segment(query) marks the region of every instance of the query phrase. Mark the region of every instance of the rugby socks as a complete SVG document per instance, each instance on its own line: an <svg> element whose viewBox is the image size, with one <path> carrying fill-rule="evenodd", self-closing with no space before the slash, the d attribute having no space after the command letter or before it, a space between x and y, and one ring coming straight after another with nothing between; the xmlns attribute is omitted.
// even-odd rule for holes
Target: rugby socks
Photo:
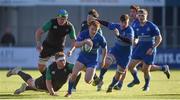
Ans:
<svg viewBox="0 0 180 100"><path fill-rule="evenodd" d="M74 82L73 81L69 81L68 86L68 94L72 94L72 90Z"/></svg>
<svg viewBox="0 0 180 100"><path fill-rule="evenodd" d="M37 91L37 90L29 86L28 87L27 85L26 90L32 90Z"/></svg>
<svg viewBox="0 0 180 100"><path fill-rule="evenodd" d="M76 89L76 87L81 77L81 73L80 72L76 79L73 85L73 88Z"/></svg>
<svg viewBox="0 0 180 100"><path fill-rule="evenodd" d="M114 86L118 81L114 76L112 82L109 86L111 87L115 87Z"/></svg>
<svg viewBox="0 0 180 100"><path fill-rule="evenodd" d="M165 66L160 66L162 71L165 71Z"/></svg>
<svg viewBox="0 0 180 100"><path fill-rule="evenodd" d="M137 74L137 70L133 70L133 72L131 72L131 73L133 77L135 82L139 82L139 80Z"/></svg>
<svg viewBox="0 0 180 100"><path fill-rule="evenodd" d="M118 87L122 87L123 83L120 79L117 85Z"/></svg>
<svg viewBox="0 0 180 100"><path fill-rule="evenodd" d="M144 88L145 88L149 87L150 81L150 76L146 76L145 79L145 83Z"/></svg>
<svg viewBox="0 0 180 100"><path fill-rule="evenodd" d="M25 73L21 71L20 70L17 74L26 82L28 82L26 81L32 78L29 74L27 74Z"/></svg>
<svg viewBox="0 0 180 100"><path fill-rule="evenodd" d="M105 68L102 68L100 71L100 75L99 76L100 80L103 80L104 75L107 71L109 69Z"/></svg>
<svg viewBox="0 0 180 100"><path fill-rule="evenodd" d="M97 79L98 77L96 73L95 74L93 78L93 80Z"/></svg>

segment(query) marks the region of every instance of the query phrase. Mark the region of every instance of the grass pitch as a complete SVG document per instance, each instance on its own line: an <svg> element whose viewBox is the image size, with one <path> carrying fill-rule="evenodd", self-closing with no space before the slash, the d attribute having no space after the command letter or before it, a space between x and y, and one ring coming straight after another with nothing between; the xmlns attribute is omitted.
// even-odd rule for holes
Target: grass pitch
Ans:
<svg viewBox="0 0 180 100"><path fill-rule="evenodd" d="M80 100L78 99L85 100L89 100L87 99L96 100L94 99L101 100L109 100L113 99L124 100L140 100L138 99L145 100L180 100L180 69L179 71L177 70L171 71L171 78L169 79L168 80L163 72L156 71L158 72L152 72L152 77L151 81L150 90L149 92L143 92L141 88L142 88L144 84L143 73L141 72L138 73L141 82L140 85L138 85L132 88L127 88L127 84L132 80L130 73L128 73L126 78L124 82L123 88L120 92L115 90L111 93L106 93L106 90L111 81L113 76L114 76L115 71L113 70L108 71L105 76L104 80L104 84L102 88L102 91L98 92L96 91L96 87L89 85L84 82L84 73L83 73L80 81L77 88L77 91L73 93L72 97L68 98L65 98L64 96L67 90L67 84L64 85L63 88L58 91L58 96L50 96L46 93L45 92L27 91L19 95L13 95L13 93L16 89L20 87L23 82L23 80L18 76L13 76L9 78L6 78L6 70L1 70L0 73L0 99L42 99L65 99L72 100L70 99L76 100ZM41 75L40 74L37 70L31 71L26 70L24 71L28 73L31 75L35 78L36 78ZM99 74L99 71L96 72Z"/></svg>

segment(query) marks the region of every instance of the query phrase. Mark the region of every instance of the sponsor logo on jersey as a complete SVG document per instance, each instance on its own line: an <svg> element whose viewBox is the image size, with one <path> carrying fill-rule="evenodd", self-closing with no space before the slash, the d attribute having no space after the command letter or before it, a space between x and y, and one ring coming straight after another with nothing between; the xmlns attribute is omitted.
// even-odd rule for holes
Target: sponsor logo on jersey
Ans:
<svg viewBox="0 0 180 100"><path fill-rule="evenodd" d="M57 26L55 25L54 24L53 29L57 29Z"/></svg>

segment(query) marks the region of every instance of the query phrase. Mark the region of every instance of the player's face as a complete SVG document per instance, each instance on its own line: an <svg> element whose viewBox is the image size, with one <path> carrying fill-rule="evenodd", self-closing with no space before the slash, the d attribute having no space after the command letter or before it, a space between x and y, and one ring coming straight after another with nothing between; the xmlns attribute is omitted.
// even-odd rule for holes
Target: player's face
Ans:
<svg viewBox="0 0 180 100"><path fill-rule="evenodd" d="M137 15L137 11L134 9L130 9L130 17L133 19L135 19Z"/></svg>
<svg viewBox="0 0 180 100"><path fill-rule="evenodd" d="M66 61L67 60L61 60L56 62L58 66L59 69L63 69L65 67Z"/></svg>
<svg viewBox="0 0 180 100"><path fill-rule="evenodd" d="M125 21L122 21L124 22L120 21L120 26L121 24L122 28L126 28L129 24L129 20Z"/></svg>
<svg viewBox="0 0 180 100"><path fill-rule="evenodd" d="M90 26L89 27L89 33L93 35L95 35L97 33L98 29L96 26L92 25Z"/></svg>
<svg viewBox="0 0 180 100"><path fill-rule="evenodd" d="M58 24L60 25L64 25L66 23L67 19L67 17L57 17Z"/></svg>
<svg viewBox="0 0 180 100"><path fill-rule="evenodd" d="M138 14L138 19L141 23L146 21L147 19L147 14L139 13Z"/></svg>

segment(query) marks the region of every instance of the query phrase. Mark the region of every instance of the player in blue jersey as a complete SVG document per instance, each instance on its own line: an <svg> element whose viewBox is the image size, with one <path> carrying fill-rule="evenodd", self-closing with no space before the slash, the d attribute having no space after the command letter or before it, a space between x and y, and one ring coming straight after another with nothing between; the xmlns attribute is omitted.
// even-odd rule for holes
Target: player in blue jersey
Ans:
<svg viewBox="0 0 180 100"><path fill-rule="evenodd" d="M150 74L151 65L154 64L154 58L156 54L156 49L159 45L161 43L162 39L159 29L155 24L150 21L147 20L147 16L148 14L147 10L143 9L140 9L138 12L138 17L139 23L138 21L135 25L134 23L135 38L139 39L138 40L138 42L135 47L132 56L132 60L131 60L129 65L129 69L132 74L134 78L133 82L136 83L140 80L138 79L137 75L137 71L134 70L135 67L140 63L142 63L142 70L144 74L145 84L143 88L143 91L148 91L149 89L151 75Z"/></svg>
<svg viewBox="0 0 180 100"><path fill-rule="evenodd" d="M69 82L68 93L64 96L67 97L71 96L72 92L72 90L73 82L74 82L76 78L78 73L84 68L82 67L86 67L85 79L86 83L90 84L92 81L96 69L97 63L96 58L97 60L97 51L99 47L102 47L102 61L101 66L104 66L105 62L105 60L107 52L107 45L106 41L104 37L98 33L98 31L100 27L100 23L97 21L92 21L89 25L89 29L84 31L80 33L75 44L76 48L84 46L85 44L90 45L94 44L90 52L85 51L82 49L77 60L71 76Z"/></svg>
<svg viewBox="0 0 180 100"><path fill-rule="evenodd" d="M138 18L137 17L137 13L140 8L139 6L135 5L131 5L130 8L130 14L129 12L130 18L130 24L133 28L135 24L139 22ZM164 65L160 66L153 64L150 70L151 71L160 71L164 72L164 73L168 79L170 78L170 74L169 67L168 65ZM121 90L123 83L123 82L125 78L126 74L125 72L120 79L117 85L115 86L114 87L115 90ZM136 81L136 82L135 84L133 80L129 85L128 83L128 87L131 87L135 85L140 83L140 81ZM139 64L138 67L138 69L143 70L142 69L142 64ZM136 71L138 70L135 68L133 69ZM134 44L136 44L137 41L135 41ZM135 48L135 45L134 46L133 48ZM133 75L132 72L131 74Z"/></svg>
<svg viewBox="0 0 180 100"><path fill-rule="evenodd" d="M99 14L97 10L96 9L92 9L90 10L89 11L87 16L87 20L82 22L81 27L81 32L88 29L88 27L90 23L90 22L94 20L94 18L99 18ZM101 48L99 49L98 50L97 62L98 62L97 68L101 66L100 65L102 60L102 48ZM95 73L93 80L94 78L93 84L91 85L95 86L99 83L99 79ZM102 29L100 28L99 27L98 33L101 35L103 35Z"/></svg>
<svg viewBox="0 0 180 100"><path fill-rule="evenodd" d="M106 59L106 63L104 67L105 68L107 69L111 64L115 63L117 66L117 68L115 76L113 78L112 82L109 86L107 92L112 92L112 89L114 86L118 81L121 76L126 72L128 64L131 58L132 48L132 43L134 39L134 32L132 27L130 26L129 25L129 16L126 14L120 16L120 24L118 23L110 23L105 21L99 20L98 21L103 25L107 27L111 30L114 30L116 35L117 40L116 40L115 44L110 50ZM98 90L101 90L101 86L98 85ZM100 79L103 79L101 76Z"/></svg>

